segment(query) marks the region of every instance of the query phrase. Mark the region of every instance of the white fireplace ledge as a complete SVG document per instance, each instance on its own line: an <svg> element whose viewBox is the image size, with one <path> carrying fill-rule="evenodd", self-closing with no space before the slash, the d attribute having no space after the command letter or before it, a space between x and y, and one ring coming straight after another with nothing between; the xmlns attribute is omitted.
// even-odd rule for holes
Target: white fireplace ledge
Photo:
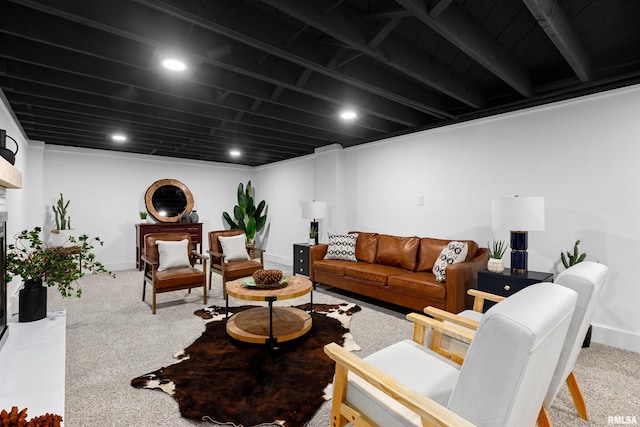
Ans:
<svg viewBox="0 0 640 427"><path fill-rule="evenodd" d="M47 312L47 317L39 321L19 323L16 315L9 318L8 338L0 351L0 408L9 411L14 405L19 409L28 408L27 419L48 413L61 415L64 419L65 385L66 311Z"/></svg>

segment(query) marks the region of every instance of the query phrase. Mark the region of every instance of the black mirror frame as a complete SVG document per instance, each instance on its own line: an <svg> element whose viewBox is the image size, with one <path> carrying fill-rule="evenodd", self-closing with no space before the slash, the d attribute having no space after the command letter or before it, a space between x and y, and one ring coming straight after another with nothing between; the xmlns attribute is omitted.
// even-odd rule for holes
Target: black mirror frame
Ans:
<svg viewBox="0 0 640 427"><path fill-rule="evenodd" d="M185 195L187 202L184 212L190 214L193 208L194 204L193 196L188 187L179 181L174 179L162 179L153 183L147 190L145 196L145 202L147 210L151 215L152 217L161 222L179 222L182 212L175 216L168 217L161 215L155 208L152 201L153 196L158 189L164 186L170 185L179 188Z"/></svg>

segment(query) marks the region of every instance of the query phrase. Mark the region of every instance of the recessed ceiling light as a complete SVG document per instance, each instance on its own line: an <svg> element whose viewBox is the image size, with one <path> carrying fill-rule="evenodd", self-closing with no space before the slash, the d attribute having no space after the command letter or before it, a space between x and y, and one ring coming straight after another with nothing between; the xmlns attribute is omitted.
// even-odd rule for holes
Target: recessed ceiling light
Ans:
<svg viewBox="0 0 640 427"><path fill-rule="evenodd" d="M340 113L340 117L344 120L352 120L356 118L357 116L356 112L352 110L345 110Z"/></svg>
<svg viewBox="0 0 640 427"><path fill-rule="evenodd" d="M183 61L176 59L166 59L162 61L162 65L167 69L173 71L182 71L186 70L187 66L186 65Z"/></svg>
<svg viewBox="0 0 640 427"><path fill-rule="evenodd" d="M112 140L118 142L124 142L128 140L127 136L123 134L112 134L111 137Z"/></svg>
<svg viewBox="0 0 640 427"><path fill-rule="evenodd" d="M233 157L239 157L241 154L242 153L238 150L232 150L228 153Z"/></svg>

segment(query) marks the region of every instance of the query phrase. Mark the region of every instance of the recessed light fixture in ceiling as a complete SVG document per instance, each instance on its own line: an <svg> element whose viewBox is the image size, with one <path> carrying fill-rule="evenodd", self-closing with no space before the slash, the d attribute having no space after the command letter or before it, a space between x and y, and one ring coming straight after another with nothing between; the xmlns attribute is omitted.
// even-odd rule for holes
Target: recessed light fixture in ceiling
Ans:
<svg viewBox="0 0 640 427"><path fill-rule="evenodd" d="M161 64L165 68L171 71L175 71L178 72L186 70L187 66L186 63L181 60L173 58L169 58L162 60Z"/></svg>
<svg viewBox="0 0 640 427"><path fill-rule="evenodd" d="M126 135L120 133L116 133L111 135L111 139L116 142L125 142L129 139L128 138Z"/></svg>
<svg viewBox="0 0 640 427"><path fill-rule="evenodd" d="M229 151L230 156L234 157L238 157L241 156L241 151L237 150L234 149Z"/></svg>
<svg viewBox="0 0 640 427"><path fill-rule="evenodd" d="M357 113L353 110L345 110L340 113L340 117L341 119L349 121L349 120L353 120L357 117Z"/></svg>

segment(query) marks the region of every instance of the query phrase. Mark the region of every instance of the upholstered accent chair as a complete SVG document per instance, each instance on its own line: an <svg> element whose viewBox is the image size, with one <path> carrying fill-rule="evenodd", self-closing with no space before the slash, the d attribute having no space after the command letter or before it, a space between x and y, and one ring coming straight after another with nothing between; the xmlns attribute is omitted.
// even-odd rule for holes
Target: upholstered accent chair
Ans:
<svg viewBox="0 0 640 427"><path fill-rule="evenodd" d="M256 271L264 268L264 250L260 248L251 248L251 251L256 254L260 258L251 258L245 244L246 239L244 231L237 229L232 230L227 230L213 231L209 233L209 256L210 260L209 283L209 289L211 289L211 284L212 272L221 275L222 281L223 298L227 297L226 285L227 281L250 276Z"/></svg>
<svg viewBox="0 0 640 427"><path fill-rule="evenodd" d="M547 411L562 386L566 383L579 417L588 422L588 415L586 404L573 369L591 321L598 295L606 281L609 268L603 264L590 261L584 261L573 266L562 272L556 277L555 284L574 290L578 296L576 307L563 348L540 414L539 427L551 426L552 422ZM458 316L432 308L426 308L424 312L438 320L450 322L474 330L483 316L482 311L485 300L496 302L504 301L503 297L471 289L469 293L474 296L474 309L463 311ZM442 336L436 332L431 338L430 348L444 356L459 363L463 359L467 346L458 340L452 340Z"/></svg>
<svg viewBox="0 0 640 427"><path fill-rule="evenodd" d="M187 289L191 292L191 288L203 286L204 305L207 303L206 270L207 257L200 254L192 249L191 237L189 233L176 232L174 233L154 233L148 234L144 237L145 245L142 257L144 274L143 279L143 289L142 300L145 301L146 283L150 284L153 292L152 313L156 315L156 294L166 292ZM198 257L202 264L196 268L195 262Z"/></svg>
<svg viewBox="0 0 640 427"><path fill-rule="evenodd" d="M459 365L423 346L426 328L432 328L460 339L471 338L464 329L412 312L407 318L415 322L413 340L400 341L361 360L334 343L325 346L325 351L336 363L332 408L332 426L341 427L350 422L355 425L376 425L388 427L403 426L534 426L541 406L550 384L575 307L577 296L573 290L549 283L540 283L528 287L487 311L474 334L463 364Z"/></svg>

